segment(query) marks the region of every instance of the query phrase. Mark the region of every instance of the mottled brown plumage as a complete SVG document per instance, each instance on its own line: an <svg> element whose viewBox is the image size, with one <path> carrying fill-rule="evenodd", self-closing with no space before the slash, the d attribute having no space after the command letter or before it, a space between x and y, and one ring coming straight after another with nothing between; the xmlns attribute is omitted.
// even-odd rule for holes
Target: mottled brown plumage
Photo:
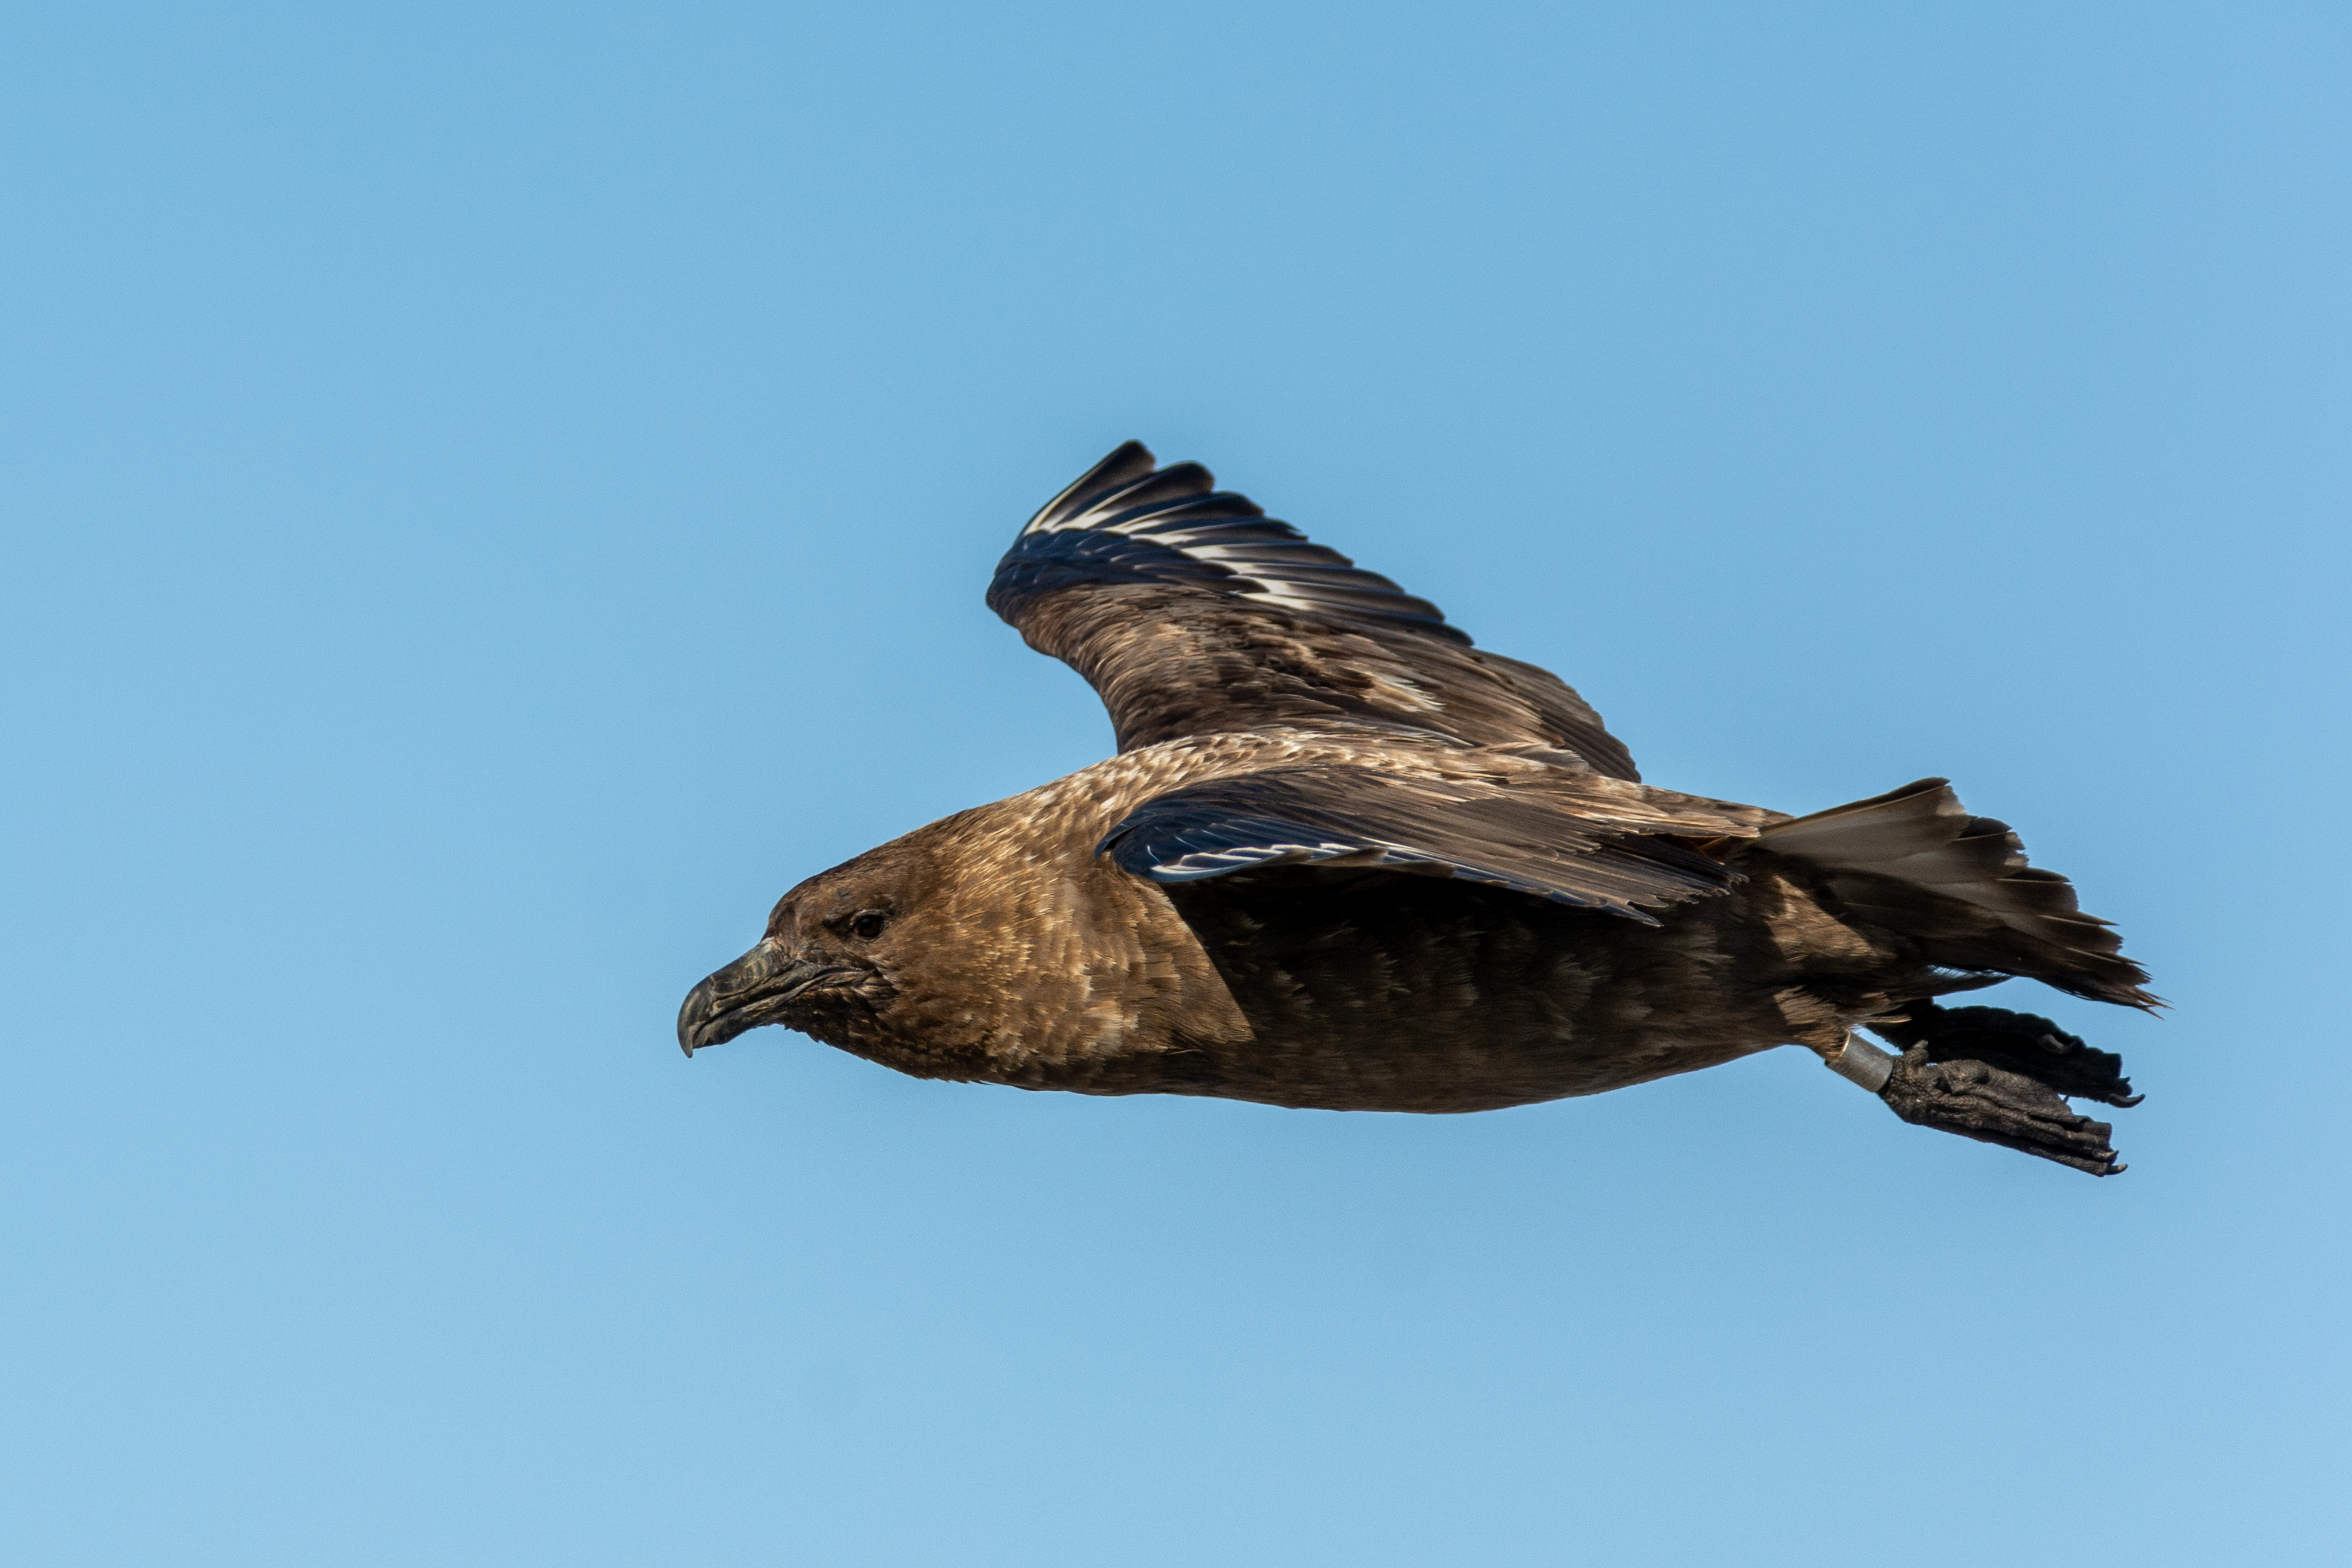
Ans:
<svg viewBox="0 0 2352 1568"><path fill-rule="evenodd" d="M2104 1124L2072 1113L2062 1095L2133 1103L2116 1061L2028 1014L1937 1007L1931 998L2021 975L2102 1001L2154 1006L2106 925L2080 913L2065 879L2031 867L2006 825L1969 815L1939 779L1803 819L1648 787L1591 706L1546 671L1477 650L1432 606L1269 518L1192 464L1162 469L1131 443L1046 505L1001 563L988 601L1034 646L1078 668L1110 708L1120 754L1036 789L935 822L800 884L776 906L762 942L688 995L677 1028L687 1052L774 1022L910 1074L1099 1093L1175 1092L1332 1109L1466 1112L1601 1092L1798 1043L1879 1092L1900 1115L2104 1174L2118 1168ZM1905 1048L1890 1060L1852 1035L1861 1026Z"/></svg>

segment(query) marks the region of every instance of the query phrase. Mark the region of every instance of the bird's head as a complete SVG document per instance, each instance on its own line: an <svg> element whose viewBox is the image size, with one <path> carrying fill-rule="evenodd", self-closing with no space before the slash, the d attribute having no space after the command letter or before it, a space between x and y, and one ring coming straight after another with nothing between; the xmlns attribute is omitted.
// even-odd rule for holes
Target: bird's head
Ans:
<svg viewBox="0 0 2352 1568"><path fill-rule="evenodd" d="M992 1041L1019 1030L1023 977L1034 968L1028 934L1035 927L1026 887L1053 882L997 828L1001 808L981 808L934 823L801 883L775 904L762 939L744 956L704 979L686 997L677 1019L677 1040L688 1055L765 1024L780 1024L824 1042L921 1076L976 1076Z"/></svg>
<svg viewBox="0 0 2352 1568"><path fill-rule="evenodd" d="M848 1045L876 1032L887 1020L926 947L940 941L935 910L928 898L931 858L911 839L890 843L803 882L777 902L761 940L741 957L702 980L686 998L677 1020L677 1040L686 1052L725 1041L762 1024L782 1024L835 1044Z"/></svg>
<svg viewBox="0 0 2352 1568"><path fill-rule="evenodd" d="M760 944L692 988L678 1013L677 1040L688 1054L772 1023L919 1077L1022 1082L1037 1064L1115 1054L1144 1038L1157 1039L1179 1015L1192 1024L1234 1004L1161 890L1094 852L1103 831L1126 808L1087 793L1063 800L1049 787L940 821L800 883L777 903Z"/></svg>

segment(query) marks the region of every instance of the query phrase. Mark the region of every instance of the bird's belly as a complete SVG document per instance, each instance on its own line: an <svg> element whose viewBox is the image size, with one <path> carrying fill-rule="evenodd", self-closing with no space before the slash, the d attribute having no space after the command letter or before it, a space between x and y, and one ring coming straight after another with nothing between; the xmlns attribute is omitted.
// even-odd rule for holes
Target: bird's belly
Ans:
<svg viewBox="0 0 2352 1568"><path fill-rule="evenodd" d="M1150 1088L1303 1108L1449 1113L1491 1110L1596 1093L1717 1065L1780 1043L1772 1030L1740 1028L1735 1020L1690 1017L1672 1023L1616 1029L1592 1023L1563 1032L1514 1029L1507 1018L1486 1028L1474 1013L1443 1034L1401 1030L1382 1035L1361 1032L1260 1036L1244 1049L1207 1051L1190 1070L1181 1062Z"/></svg>
<svg viewBox="0 0 2352 1568"><path fill-rule="evenodd" d="M1744 980L1718 949L1713 921L1671 918L1660 928L1463 883L1396 878L1380 897L1340 897L1304 877L1294 889L1252 888L1248 897L1179 893L1176 901L1248 1022L1247 1033L1180 1041L1150 1088L1301 1107L1447 1113L1486 1110L1598 1092L1723 1063L1788 1040L1769 992Z"/></svg>

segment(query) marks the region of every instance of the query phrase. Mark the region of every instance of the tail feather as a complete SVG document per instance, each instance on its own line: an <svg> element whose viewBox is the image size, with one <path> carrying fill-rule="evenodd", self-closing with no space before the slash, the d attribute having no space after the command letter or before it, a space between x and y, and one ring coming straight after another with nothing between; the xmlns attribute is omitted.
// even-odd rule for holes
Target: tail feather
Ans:
<svg viewBox="0 0 2352 1568"><path fill-rule="evenodd" d="M1927 779L1882 795L1770 826L1759 834L1757 847L1809 864L1844 912L1914 938L1930 961L1947 968L2030 977L2078 996L2146 1009L2161 1005L2146 988L2147 972L2120 954L2121 939L2107 922L2082 912L2066 877L2029 865L2019 837L2003 821L1969 815L1945 779Z"/></svg>

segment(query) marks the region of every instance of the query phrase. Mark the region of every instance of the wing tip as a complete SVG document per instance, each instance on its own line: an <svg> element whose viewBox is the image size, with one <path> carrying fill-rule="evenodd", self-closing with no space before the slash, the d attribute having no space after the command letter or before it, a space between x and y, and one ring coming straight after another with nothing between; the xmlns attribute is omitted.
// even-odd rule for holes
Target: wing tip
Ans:
<svg viewBox="0 0 2352 1568"><path fill-rule="evenodd" d="M1159 464L1153 452L1141 440L1127 439L1053 497L1029 520L1021 532L1025 535L1053 526L1059 518L1082 513L1094 498L1125 486L1155 471Z"/></svg>
<svg viewBox="0 0 2352 1568"><path fill-rule="evenodd" d="M1034 536L1109 537L1163 550L1160 559L1090 560L1087 575L1094 580L1194 580L1223 595L1249 599L1289 614L1352 630L1402 630L1470 647L1470 634L1447 622L1442 610L1265 513L1245 495L1217 490L1211 470L1191 460L1159 466L1152 451L1139 439L1122 443L1041 507L1025 524L997 570L1006 606L1033 596L1044 580L1055 580L1037 553L1093 553L1076 538L1065 548ZM1006 583L1007 571L1038 573L1039 583Z"/></svg>

